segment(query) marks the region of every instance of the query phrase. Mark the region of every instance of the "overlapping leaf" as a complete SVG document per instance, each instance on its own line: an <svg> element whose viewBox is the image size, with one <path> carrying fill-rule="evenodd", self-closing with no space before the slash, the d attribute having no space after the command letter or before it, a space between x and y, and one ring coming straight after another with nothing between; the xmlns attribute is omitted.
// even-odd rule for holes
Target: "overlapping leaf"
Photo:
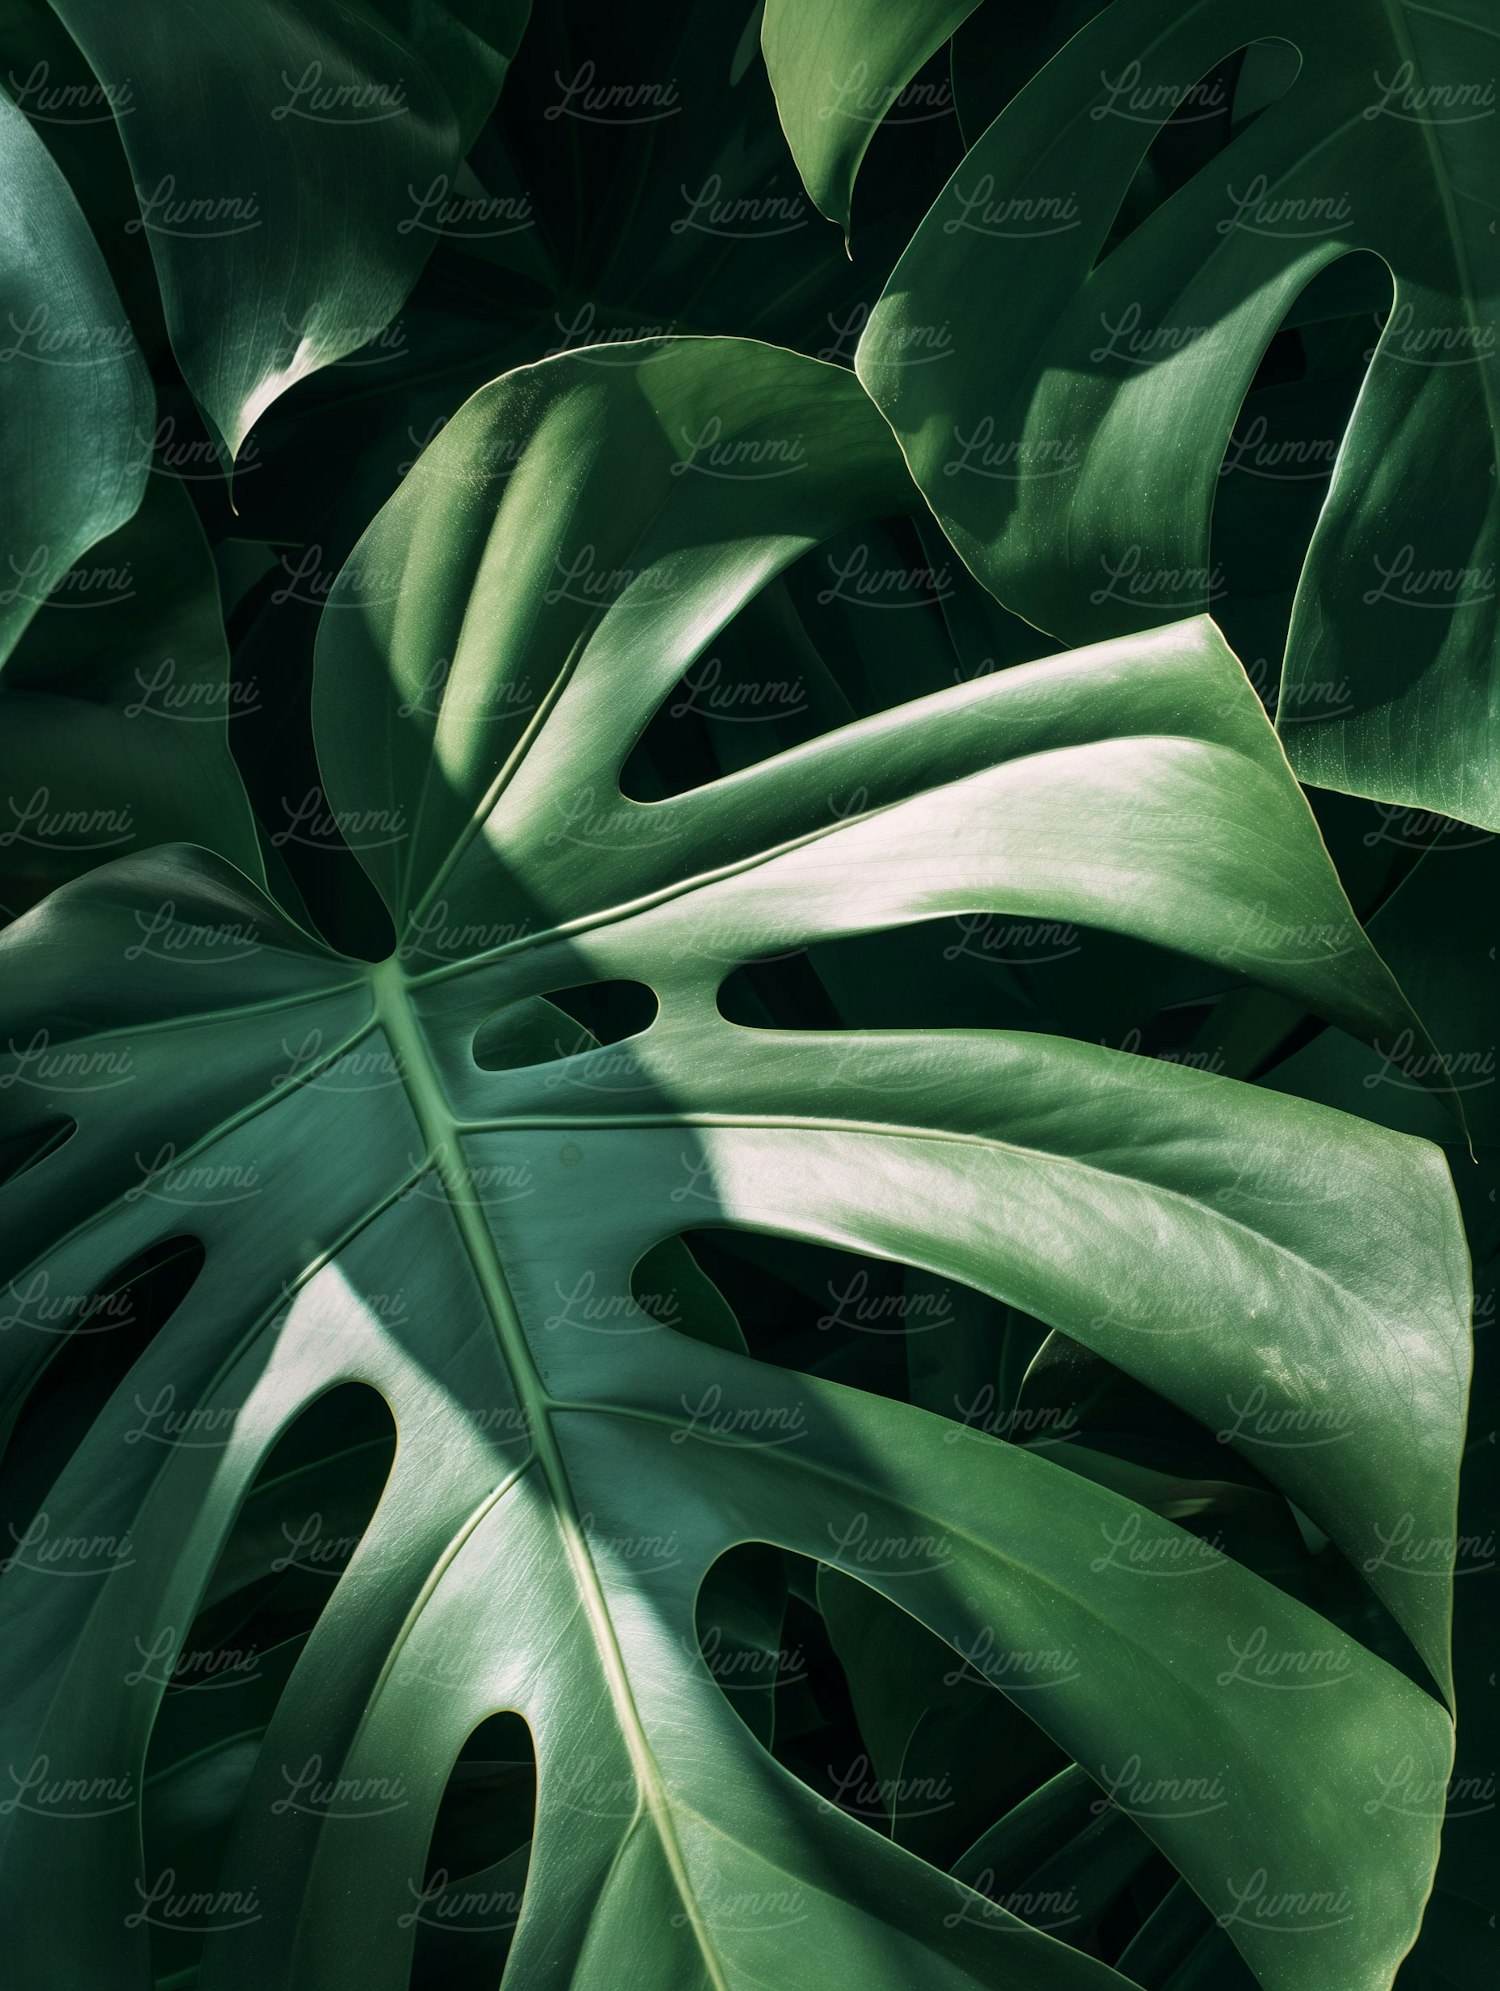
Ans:
<svg viewBox="0 0 1500 1991"><path fill-rule="evenodd" d="M528 17L528 0L409 6L369 0L346 6L334 0L162 0L147 10L118 8L109 0L57 0L57 10L121 110L119 123L162 290L168 326L183 375L231 452L237 452L257 415L297 380L370 342L395 315L455 205L476 200L522 229L528 217L515 197L460 190L459 166L495 96Z"/></svg>
<svg viewBox="0 0 1500 1991"><path fill-rule="evenodd" d="M451 1764L485 1715L518 1709L536 1736L541 1800L513 1966L528 1986L651 1984L1102 1985L1119 1979L823 1805L770 1759L725 1702L697 1651L693 1608L704 1572L737 1542L767 1540L856 1576L968 1654L1071 1646L1088 1656L1034 1711L1047 1732L1164 1848L1269 1987L1384 1986L1413 1934L1435 1857L1436 1821L1371 1804L1393 1749L1441 1783L1451 1738L1438 1702L1314 1613L1134 1502L1000 1440L956 1448L943 1418L753 1362L696 1318L668 1328L631 1299L632 1268L660 1241L704 1223L821 1239L921 1264L1007 1299L1089 1343L1209 1423L1247 1391L1285 1415L1338 1403L1357 1442L1256 1460L1361 1566L1440 1679L1446 1676L1446 1584L1370 1554L1370 1529L1401 1502L1424 1540L1450 1523L1463 1412L1466 1270L1447 1172L1435 1149L1322 1108L1064 1040L1007 1032L782 1034L730 1025L714 999L735 964L809 939L959 911L1046 908L1170 945L1261 980L1368 1038L1419 1027L1357 926L1247 680L1201 620L958 686L658 805L627 803L617 773L653 709L746 597L820 537L908 499L890 437L849 376L766 346L690 340L603 369L565 358L499 380L457 415L357 548L324 616L315 716L330 805L391 906L399 946L374 967L320 949L220 860L178 848L108 866L55 894L5 935L8 1132L74 1131L11 1182L7 1401L21 1403L87 1296L143 1251L189 1231L205 1266L46 1498L51 1541L131 1540L74 1583L16 1563L8 1572L6 1874L31 1908L19 1966L123 1983L145 1978L134 1804L159 1694L116 1684L135 1642L190 1621L258 1467L296 1414L339 1382L365 1382L390 1404L400 1443L375 1519L287 1683L246 1780L222 1881L262 1912L209 1940L201 1984L404 1985L410 1933L368 1934L416 1882ZM647 983L661 1007L644 1034L592 1050L557 1041L549 991L621 978ZM1227 1655L1255 1637L1331 1666L1328 1694L1283 1696L1223 1686ZM98 1787L124 1795L58 1831ZM1202 1789L1201 1805L1152 1803L1163 1787ZM1188 1557L1191 1581L1142 1576ZM782 1890L787 1916L743 1913ZM48 1017L45 1070L28 1031Z"/></svg>
<svg viewBox="0 0 1500 1991"><path fill-rule="evenodd" d="M1496 746L1496 323L1500 278L1490 194L1497 168L1493 24L1476 0L1445 8L1393 0L1314 10L1274 0L1180 8L1164 0L1116 0L1051 60L970 150L900 262L860 346L859 372L894 424L924 492L973 570L1027 618L1075 642L1209 605L1216 592L1209 528L1221 461L1241 402L1275 329L1311 279L1352 249L1374 250L1394 274L1395 291L1322 511L1297 598L1287 657L1288 753L1303 780L1500 825L1500 759ZM1154 135L1170 116L1209 117L1201 79L1249 43L1234 139L1105 254L1122 202ZM914 342L939 322L950 329L958 364L938 370L908 365ZM1330 683L1352 687L1348 709L1310 712L1305 688Z"/></svg>

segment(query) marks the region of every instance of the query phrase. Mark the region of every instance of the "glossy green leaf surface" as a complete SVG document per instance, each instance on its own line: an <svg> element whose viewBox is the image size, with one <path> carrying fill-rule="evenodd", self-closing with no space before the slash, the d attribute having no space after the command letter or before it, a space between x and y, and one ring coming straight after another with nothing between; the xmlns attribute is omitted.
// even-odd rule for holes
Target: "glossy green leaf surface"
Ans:
<svg viewBox="0 0 1500 1991"><path fill-rule="evenodd" d="M461 160L498 90L526 22L529 0L407 6L396 0L256 0L163 0L147 9L122 9L109 0L57 0L57 10L104 85L129 89L129 113L117 114L141 209L133 225L150 240L175 353L186 380L231 453L237 453L256 418L296 381L369 343L396 313L456 206L474 198L457 187ZM481 189L493 229L528 225L519 210L504 219Z"/></svg>
<svg viewBox="0 0 1500 1991"><path fill-rule="evenodd" d="M180 846L106 866L56 893L3 935L6 1130L19 1138L67 1117L74 1130L6 1185L12 1313L0 1350L9 1410L44 1382L65 1322L139 1254L191 1234L204 1267L96 1416L46 1501L44 1538L96 1546L71 1583L18 1554L4 1576L6 1749L19 1789L0 1813L8 1883L34 1910L15 1950L21 1971L135 1984L148 1968L134 1804L161 1693L114 1686L140 1644L181 1642L260 1469L297 1415L340 1385L366 1384L391 1410L398 1446L372 1522L285 1682L245 1778L221 1884L258 1913L207 1938L201 1985L405 1986L413 1928L368 1941L372 1907L418 1894L435 1815L465 1739L498 1710L525 1718L540 1762L533 1853L509 1968L528 1986L641 1984L1105 1985L1122 1979L831 1807L770 1758L702 1661L693 1616L704 1574L735 1544L764 1541L833 1567L917 1619L1007 1693L1024 1658L1074 1650L1032 1719L1177 1868L1271 1991L1386 1986L1415 1929L1436 1854L1437 1820L1371 1803L1394 1751L1441 1784L1452 1740L1441 1703L1342 1629L1135 1499L999 1438L957 1446L953 1420L751 1359L690 1280L674 1326L632 1297L632 1273L652 1247L700 1225L835 1243L951 1276L1069 1333L1221 1433L1341 1546L1444 1681L1447 1581L1370 1549L1372 1527L1437 1540L1450 1525L1466 1378L1467 1267L1449 1176L1435 1148L1319 1106L1100 1047L1026 1031L789 1032L729 1023L716 996L736 965L802 942L960 911L1051 909L1211 961L1372 1039L1421 1028L1360 930L1252 688L1205 619L956 685L657 804L626 802L618 772L653 711L735 611L810 544L910 498L890 437L848 374L764 345L695 340L520 370L474 396L427 451L354 552L322 618L315 715L328 801L393 911L396 952L373 966L319 946L220 859ZM623 979L654 992L656 1019L619 1043L582 1047L549 994ZM1303 1450L1259 1444L1245 1405L1284 1419L1344 1415L1351 1441ZM1267 1693L1237 1662L1261 1651L1327 1670L1326 1692Z"/></svg>
<svg viewBox="0 0 1500 1991"><path fill-rule="evenodd" d="M141 439L153 427L153 394L136 343L102 257L62 174L21 111L0 91L0 166L7 192L0 236L0 503L7 567L0 575L0 663L6 658L36 612L81 554L124 522L139 504L147 477Z"/></svg>
<svg viewBox="0 0 1500 1991"><path fill-rule="evenodd" d="M1163 0L1116 0L1040 70L968 153L897 266L859 347L860 374L894 424L924 493L970 566L1010 606L1073 643L1209 606L1223 591L1209 528L1234 419L1274 333L1311 281L1352 250L1374 251L1395 280L1390 312L1371 324L1369 370L1335 465L1297 593L1282 689L1288 753L1303 780L1500 827L1494 568L1497 547L1495 333L1500 270L1489 192L1499 160L1493 104L1493 21L1477 0L1442 9L1396 0L1307 9L1275 0L1181 8ZM1227 116L1230 141L1119 234L1116 220L1153 138L1175 111L1178 123ZM1237 95L1205 108L1216 66L1250 44ZM934 325L949 327L957 364L937 369L909 363ZM1316 710L1310 686L1349 686L1337 709Z"/></svg>
<svg viewBox="0 0 1500 1991"><path fill-rule="evenodd" d="M848 231L854 180L876 126L899 105L917 70L973 11L978 0L920 0L904 5L887 0L768 0L762 23L762 45L781 120L806 189L820 211Z"/></svg>

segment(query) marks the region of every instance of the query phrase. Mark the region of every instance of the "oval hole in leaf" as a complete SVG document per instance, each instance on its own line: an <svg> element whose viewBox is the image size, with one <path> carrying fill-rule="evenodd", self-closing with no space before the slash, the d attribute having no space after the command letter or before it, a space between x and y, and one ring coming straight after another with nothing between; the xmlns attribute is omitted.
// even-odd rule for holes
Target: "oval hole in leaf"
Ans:
<svg viewBox="0 0 1500 1991"><path fill-rule="evenodd" d="M414 1917L415 1941L410 1979L411 1991L494 1991L504 1967L523 1902L535 1820L536 1758L530 1727L520 1715L502 1711L486 1718L471 1732L454 1765L435 1820L422 1880L405 1912Z"/></svg>
<svg viewBox="0 0 1500 1991"><path fill-rule="evenodd" d="M725 1552L706 1572L696 1601L695 1628L701 1657L729 1707L777 1762L831 1803L837 1802L830 1763L857 1757L863 1744L840 1662L817 1604L817 1563L764 1542L746 1541Z"/></svg>
<svg viewBox="0 0 1500 1991"><path fill-rule="evenodd" d="M723 1296L754 1359L921 1408L951 1423L950 1441L982 1471L984 1449L1000 1442L1026 1449L1143 1503L1277 1585L1302 1595L1310 1583L1325 1614L1358 1619L1386 1657L1401 1665L1406 1647L1335 1550L1307 1551L1287 1502L1255 1467L1209 1428L1115 1365L1024 1312L959 1281L902 1263L814 1242L742 1229L704 1227L675 1240Z"/></svg>
<svg viewBox="0 0 1500 1991"><path fill-rule="evenodd" d="M479 1067L489 1070L519 1069L569 1058L640 1035L652 1025L660 1006L655 992L644 983L623 979L574 985L506 1006L481 1023L472 1042L472 1054Z"/></svg>
<svg viewBox="0 0 1500 1991"><path fill-rule="evenodd" d="M895 1262L826 1245L744 1229L706 1228L685 1233L682 1240L715 1289L729 1297L748 1352L756 1359L930 1409L961 1421L982 1405L993 1406L1003 1358L1008 1308L969 1287Z"/></svg>
<svg viewBox="0 0 1500 1991"><path fill-rule="evenodd" d="M138 1636L137 1686L159 1688L161 1698L148 1749L142 1807L146 1887L168 1885L168 1897L201 1895L215 1906L173 1928L170 1898L148 1919L157 1982L195 1970L206 1934L253 1912L251 1882L223 1865L245 1786L292 1670L368 1527L387 1479L397 1443L394 1421L384 1398L366 1384L342 1383L321 1394L286 1427L252 1482L183 1638L169 1625L146 1627Z"/></svg>
<svg viewBox="0 0 1500 1991"><path fill-rule="evenodd" d="M673 1237L656 1244L638 1260L631 1272L630 1298L651 1320L710 1345L745 1353L746 1343L737 1318L724 1296L682 1239ZM585 1274L576 1292L560 1296L565 1313L578 1324L608 1330L608 1324L619 1318L622 1308L597 1292L591 1274Z"/></svg>
<svg viewBox="0 0 1500 1991"><path fill-rule="evenodd" d="M720 1014L741 1027L789 1030L1021 1029L1076 1036L1140 1055L1162 1057L1213 1072L1226 1070L1227 1057L1214 1032L1204 1032L1206 1003L1242 979L1150 943L1051 918L976 912L845 937L740 966L724 979L717 996Z"/></svg>

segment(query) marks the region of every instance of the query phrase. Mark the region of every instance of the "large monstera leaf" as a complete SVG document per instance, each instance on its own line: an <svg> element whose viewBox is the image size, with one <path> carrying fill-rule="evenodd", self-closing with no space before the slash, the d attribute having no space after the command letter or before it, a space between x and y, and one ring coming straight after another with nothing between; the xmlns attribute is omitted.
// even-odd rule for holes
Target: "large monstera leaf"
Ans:
<svg viewBox="0 0 1500 1991"><path fill-rule="evenodd" d="M1220 466L1241 403L1274 332L1309 281L1350 250L1373 250L1394 276L1394 304L1378 338L1304 569L1292 621L1283 690L1289 755L1303 780L1500 827L1500 736L1496 715L1497 400L1495 343L1500 267L1490 194L1499 164L1493 19L1479 0L1436 9L1407 0L1355 0L1333 9L1273 0L1180 7L1167 0L1116 0L1055 56L972 147L902 258L860 344L859 373L895 425L923 490L968 563L1008 605L1074 643L1207 606L1215 590L1209 526ZM1200 78L1250 43L1239 133L1120 241L1109 240L1152 137L1176 109L1201 120ZM940 369L909 364L914 342L943 325L956 359ZM1348 685L1348 705L1324 712L1309 686ZM1271 103L1277 61L1296 78Z"/></svg>
<svg viewBox="0 0 1500 1991"><path fill-rule="evenodd" d="M890 436L849 375L766 346L689 341L543 363L484 388L433 444L358 546L324 614L315 712L329 805L386 895L398 943L376 966L328 953L219 859L183 846L123 859L62 888L5 934L6 1122L41 1155L6 1187L12 1288L0 1355L13 1411L45 1372L69 1304L184 1232L200 1240L204 1265L45 1496L45 1542L129 1540L64 1582L23 1545L6 1576L4 1872L30 1905L14 1950L21 1973L119 1985L148 1981L135 1805L160 1693L131 1657L192 1620L260 1465L297 1415L338 1384L365 1383L390 1405L399 1444L375 1517L288 1679L244 1780L220 1885L257 1911L207 1941L202 1986L403 1987L432 1821L459 1750L485 1716L514 1709L536 1738L540 1797L513 1970L526 1987L801 1983L1081 1987L1124 1981L820 1801L761 1749L701 1660L693 1611L704 1573L735 1543L765 1541L834 1566L1014 1683L1007 1657L1072 1646L1087 1662L1030 1701L1048 1734L1157 1840L1270 1988L1384 1987L1414 1933L1436 1854L1437 1822L1376 1803L1394 1757L1441 1786L1452 1732L1432 1694L1286 1594L1117 1492L999 1438L958 1446L945 1418L751 1360L674 1238L689 1226L745 1227L877 1252L1006 1297L1220 1428L1230 1399L1301 1417L1336 1405L1356 1441L1255 1459L1358 1566L1443 1682L1448 1583L1378 1544L1450 1536L1466 1372L1466 1265L1448 1175L1434 1147L1305 1102L1073 1041L1015 1032L803 1033L732 1026L715 997L734 964L824 937L967 909L1046 910L1146 937L1264 981L1367 1038L1417 1027L1355 921L1250 686L1210 623L1195 621L955 686L663 803L626 802L618 770L654 708L766 578L839 526L910 502ZM589 1048L547 995L619 979L648 984L660 1009L633 1039ZM1241 1649L1321 1656L1328 1692L1279 1694L1223 1677ZM686 1304L671 1326L632 1299L632 1269L665 1249Z"/></svg>
<svg viewBox="0 0 1500 1991"><path fill-rule="evenodd" d="M419 0L158 0L148 9L124 9L107 0L52 0L114 105L141 210L134 224L151 243L172 343L185 379L231 453L237 453L257 416L298 380L369 343L397 313L458 202L488 215L491 234L529 225L515 197L456 192L464 156L492 105L526 23L530 0Z"/></svg>

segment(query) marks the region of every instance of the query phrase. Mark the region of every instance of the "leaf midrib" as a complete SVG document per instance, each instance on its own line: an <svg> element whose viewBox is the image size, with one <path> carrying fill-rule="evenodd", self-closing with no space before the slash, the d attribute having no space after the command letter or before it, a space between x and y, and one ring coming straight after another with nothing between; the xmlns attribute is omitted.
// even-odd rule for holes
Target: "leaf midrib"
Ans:
<svg viewBox="0 0 1500 1991"><path fill-rule="evenodd" d="M546 1483L551 1509L570 1562L616 1716L664 1856L715 1991L729 1991L694 1896L662 1779L639 1713L603 1589L593 1563L551 1419L553 1403L536 1368L499 1255L481 1210L466 1192L460 1132L408 996L402 965L393 959L370 970L376 1016L396 1056L407 1097L443 1186L455 1225L480 1288L532 1438L535 1461Z"/></svg>

